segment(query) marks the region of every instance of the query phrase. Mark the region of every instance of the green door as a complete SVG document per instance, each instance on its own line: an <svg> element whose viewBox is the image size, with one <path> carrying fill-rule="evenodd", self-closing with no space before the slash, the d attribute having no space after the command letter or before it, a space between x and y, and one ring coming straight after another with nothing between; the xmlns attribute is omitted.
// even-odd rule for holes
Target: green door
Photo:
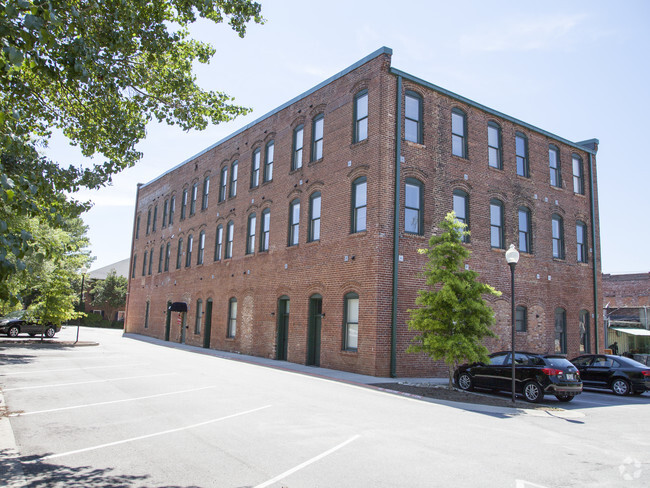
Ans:
<svg viewBox="0 0 650 488"><path fill-rule="evenodd" d="M287 360L288 356L288 344L289 322L290 303L288 297L284 296L278 300L278 319L277 342L276 360Z"/></svg>
<svg viewBox="0 0 650 488"><path fill-rule="evenodd" d="M167 312L165 330L165 341L169 341L170 339L170 335L171 321L172 313L170 310L172 303L173 302L169 301L167 303Z"/></svg>
<svg viewBox="0 0 650 488"><path fill-rule="evenodd" d="M321 327L322 315L322 297L319 295L314 295L310 298L309 309L309 317L307 345L307 365L320 366Z"/></svg>
<svg viewBox="0 0 650 488"><path fill-rule="evenodd" d="M208 299L206 304L205 317L205 326L203 346L205 348L210 348L211 330L212 308L213 304L212 299Z"/></svg>

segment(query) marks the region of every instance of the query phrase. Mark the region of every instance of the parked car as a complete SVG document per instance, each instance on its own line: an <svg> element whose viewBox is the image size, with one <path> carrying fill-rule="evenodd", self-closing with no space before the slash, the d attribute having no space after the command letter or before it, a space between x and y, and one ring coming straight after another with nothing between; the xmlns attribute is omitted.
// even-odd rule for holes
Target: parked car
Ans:
<svg viewBox="0 0 650 488"><path fill-rule="evenodd" d="M548 355L524 352L515 352L515 391L522 394L527 401L534 403L541 402L546 393L555 395L558 400L564 402L570 401L578 394L582 392L582 383L577 368L563 356L557 355ZM455 383L463 390L470 390L474 388L485 388L494 390L511 391L512 367L511 352L498 352L490 355L488 364L478 363L460 366L455 372Z"/></svg>
<svg viewBox="0 0 650 488"><path fill-rule="evenodd" d="M18 310L10 313L0 319L0 333L5 333L10 337L16 337L22 333L26 333L33 337L44 333L46 337L51 338L60 330L60 326L56 326L49 324L43 325L31 319L27 310Z"/></svg>
<svg viewBox="0 0 650 488"><path fill-rule="evenodd" d="M589 354L577 357L571 361L579 370L585 387L611 389L616 395L641 394L646 391L650 391L650 367L627 357L612 355Z"/></svg>

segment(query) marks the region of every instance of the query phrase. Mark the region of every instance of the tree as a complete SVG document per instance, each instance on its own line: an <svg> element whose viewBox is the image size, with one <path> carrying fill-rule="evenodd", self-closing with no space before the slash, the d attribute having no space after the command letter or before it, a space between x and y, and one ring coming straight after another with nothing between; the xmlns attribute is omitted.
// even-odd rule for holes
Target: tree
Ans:
<svg viewBox="0 0 650 488"><path fill-rule="evenodd" d="M141 157L135 146L145 135L146 124L153 120L179 126L185 130L206 128L208 124L227 121L250 110L232 103L233 99L224 93L203 90L196 83L192 68L194 62L207 64L215 52L212 46L189 38L188 27L200 18L217 23L226 21L240 37L244 37L248 21L262 23L261 5L250 0L64 0L54 2L43 0L7 0L0 3L0 282L26 267L25 257L42 251L34 248L31 234L13 224L12 216L38 217L57 229L64 220L78 216L90 206L66 197L82 188L96 189L109 183L112 175L137 162ZM101 156L105 161L86 167L58 164L40 153L55 129L61 131L86 157ZM7 259L9 253L16 259Z"/></svg>
<svg viewBox="0 0 650 488"><path fill-rule="evenodd" d="M4 312L19 307L28 309L34 318L44 324L50 323L58 325L82 315L76 311L75 306L78 301L79 277L77 269L89 265L92 260L87 249L89 242L86 236L87 228L80 218L63 220L58 228L52 228L46 223L34 218L20 218L15 222L32 235L33 246L40 251L25 258L25 268L12 274L5 280L0 283L0 307ZM16 260L15 256L8 254L6 258L10 261Z"/></svg>
<svg viewBox="0 0 650 488"><path fill-rule="evenodd" d="M410 310L409 328L419 332L408 349L409 352L425 352L435 360L444 360L448 367L449 375L449 388L452 388L453 374L455 367L462 361L470 362L487 361L488 350L481 342L483 338L496 336L490 328L494 323L494 312L483 299L482 295L492 295L499 296L501 293L489 285L477 281L478 273L464 268L464 263L471 253L462 243L463 236L469 234L464 225L455 218L455 214L451 211L439 225L442 233L433 236L429 239L429 248L418 250L429 258L423 273L426 280L427 289L420 290L415 303L421 307Z"/></svg>
<svg viewBox="0 0 650 488"><path fill-rule="evenodd" d="M128 280L123 276L118 276L113 269L105 279L97 280L92 286L90 291L92 298L91 305L99 307L107 306L109 310L108 316L112 318L112 313L120 307L124 307L126 302L126 297L128 285Z"/></svg>

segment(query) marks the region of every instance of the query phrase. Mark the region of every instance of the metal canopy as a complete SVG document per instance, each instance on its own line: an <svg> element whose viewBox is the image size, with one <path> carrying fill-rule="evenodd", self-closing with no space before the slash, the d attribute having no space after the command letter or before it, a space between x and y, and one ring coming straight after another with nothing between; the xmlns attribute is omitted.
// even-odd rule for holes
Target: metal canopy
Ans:
<svg viewBox="0 0 650 488"><path fill-rule="evenodd" d="M187 304L184 302L173 302L169 307L169 311L172 312L187 312L188 310Z"/></svg>
<svg viewBox="0 0 650 488"><path fill-rule="evenodd" d="M639 336L650 336L650 330L638 328L621 328L611 327L612 330L614 330L632 335Z"/></svg>

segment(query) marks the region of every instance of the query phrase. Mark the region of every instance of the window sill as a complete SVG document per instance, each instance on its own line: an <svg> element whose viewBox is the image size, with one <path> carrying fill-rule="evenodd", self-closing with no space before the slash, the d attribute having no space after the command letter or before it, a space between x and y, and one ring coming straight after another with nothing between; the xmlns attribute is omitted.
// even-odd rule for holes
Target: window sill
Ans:
<svg viewBox="0 0 650 488"><path fill-rule="evenodd" d="M354 141L351 143L350 148L353 149L360 147L367 144L369 139L367 136L367 138L361 141L354 142Z"/></svg>
<svg viewBox="0 0 650 488"><path fill-rule="evenodd" d="M403 143L410 147L412 147L420 149L426 149L427 147L425 144L413 141L408 141L410 140L403 139Z"/></svg>
<svg viewBox="0 0 650 488"><path fill-rule="evenodd" d="M348 355L354 355L354 356L358 355L358 349L343 349L342 348L341 353Z"/></svg>

